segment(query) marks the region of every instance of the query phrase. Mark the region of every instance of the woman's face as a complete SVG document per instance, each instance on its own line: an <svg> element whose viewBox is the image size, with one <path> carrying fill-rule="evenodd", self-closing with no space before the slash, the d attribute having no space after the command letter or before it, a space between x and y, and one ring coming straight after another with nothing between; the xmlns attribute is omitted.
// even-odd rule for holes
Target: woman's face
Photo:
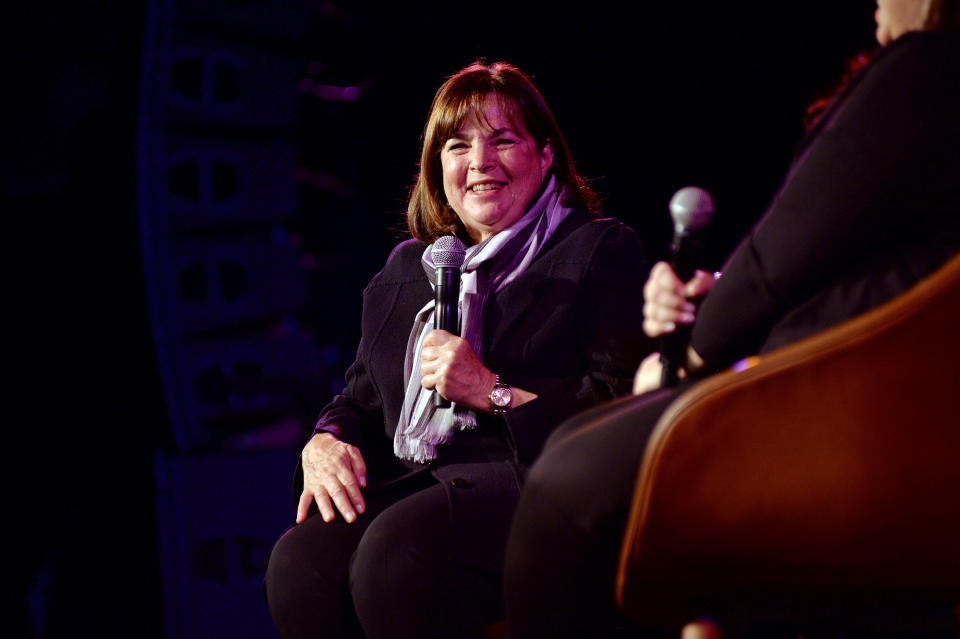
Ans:
<svg viewBox="0 0 960 639"><path fill-rule="evenodd" d="M877 0L877 8L875 14L875 19L877 24L876 37L879 44L886 45L907 32L922 29L924 21L924 0Z"/></svg>
<svg viewBox="0 0 960 639"><path fill-rule="evenodd" d="M443 145L440 156L443 175L443 186L448 203L461 220L471 238L476 242L480 242L508 227L521 218L529 202L538 189L554 157L548 143L541 150L519 122L512 122L508 114L502 111L496 99L488 97L484 104L484 114L487 124L482 124L472 115Z"/></svg>

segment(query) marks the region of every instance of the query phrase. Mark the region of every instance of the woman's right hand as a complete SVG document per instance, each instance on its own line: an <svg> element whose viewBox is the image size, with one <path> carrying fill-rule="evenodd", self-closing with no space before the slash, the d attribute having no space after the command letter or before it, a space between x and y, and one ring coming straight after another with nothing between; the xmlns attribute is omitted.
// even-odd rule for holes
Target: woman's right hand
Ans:
<svg viewBox="0 0 960 639"><path fill-rule="evenodd" d="M682 282L669 264L661 261L654 265L644 287L643 330L652 339L674 332L678 324L692 324L695 319L696 305L689 300L706 294L712 287L716 280L715 275L698 269L688 283Z"/></svg>
<svg viewBox="0 0 960 639"><path fill-rule="evenodd" d="M315 501L324 522L332 522L336 516L333 505L349 524L355 521L358 514L365 511L365 503L360 489L366 487L366 466L359 449L338 439L331 433L323 432L314 435L304 447L301 457L304 478L303 491L299 500L296 520L298 524L306 520L310 503Z"/></svg>

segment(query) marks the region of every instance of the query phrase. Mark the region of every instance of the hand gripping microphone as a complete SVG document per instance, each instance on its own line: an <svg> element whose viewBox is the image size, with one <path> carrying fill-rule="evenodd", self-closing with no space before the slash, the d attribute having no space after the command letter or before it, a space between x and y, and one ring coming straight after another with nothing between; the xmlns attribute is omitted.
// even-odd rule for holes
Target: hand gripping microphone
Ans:
<svg viewBox="0 0 960 639"><path fill-rule="evenodd" d="M704 241L704 231L714 212L714 205L710 194L699 187L689 186L677 191L670 200L669 207L674 226L671 266L681 281L686 282L692 278L697 266L700 262ZM660 348L662 369L661 378L661 387L672 387L677 384L679 371L686 360L686 351L690 336L691 326L678 324L674 332L661 338Z"/></svg>
<svg viewBox="0 0 960 639"><path fill-rule="evenodd" d="M442 329L459 336L459 294L461 267L465 258L465 247L461 240L451 234L439 238L434 242L431 252L432 259L435 267L435 294L434 329ZM450 402L435 391L434 398L434 406L441 408L450 407Z"/></svg>

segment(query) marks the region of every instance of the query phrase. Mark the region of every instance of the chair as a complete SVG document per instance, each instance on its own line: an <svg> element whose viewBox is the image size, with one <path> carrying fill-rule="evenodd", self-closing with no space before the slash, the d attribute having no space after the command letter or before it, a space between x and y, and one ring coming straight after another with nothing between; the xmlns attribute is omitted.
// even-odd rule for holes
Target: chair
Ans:
<svg viewBox="0 0 960 639"><path fill-rule="evenodd" d="M783 618L813 632L841 625L855 628L956 629L952 611L960 597L960 254L904 294L863 316L761 357L745 370L714 375L681 395L663 415L651 437L638 476L617 579L617 603L628 617L678 627L699 614L711 614L734 635L756 619Z"/></svg>

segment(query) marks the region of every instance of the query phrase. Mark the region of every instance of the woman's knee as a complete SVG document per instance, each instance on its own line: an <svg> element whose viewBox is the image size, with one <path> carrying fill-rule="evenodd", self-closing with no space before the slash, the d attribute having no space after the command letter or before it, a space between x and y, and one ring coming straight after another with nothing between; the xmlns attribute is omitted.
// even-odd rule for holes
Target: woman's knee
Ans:
<svg viewBox="0 0 960 639"><path fill-rule="evenodd" d="M284 617L316 598L316 589L322 586L324 582L310 557L310 553L315 550L309 542L308 537L298 525L287 530L274 545L267 563L264 581L264 590L271 613L276 617Z"/></svg>
<svg viewBox="0 0 960 639"><path fill-rule="evenodd" d="M349 572L350 586L355 598L378 598L378 593L385 593L385 597L396 597L398 588L419 574L432 572L434 563L445 563L447 554L442 523L424 513L413 513L398 504L378 516L366 530L351 558ZM436 523L424 525L428 520Z"/></svg>
<svg viewBox="0 0 960 639"><path fill-rule="evenodd" d="M390 636L433 637L465 637L484 636L491 599L499 604L499 578L491 584L457 561L453 540L456 533L452 524L450 507L442 486L438 484L417 494L381 513L366 531L352 559L350 569L350 588L356 612L366 634L371 639Z"/></svg>
<svg viewBox="0 0 960 639"><path fill-rule="evenodd" d="M324 524L319 516L314 516L303 523L288 529L275 544L267 563L264 581L264 591L271 617L283 637L341 636L335 633L326 636L319 628L338 628L344 636L351 623L352 611L349 600L347 573L347 562L355 542L351 543L350 539L355 531L334 529L347 528L347 524Z"/></svg>

